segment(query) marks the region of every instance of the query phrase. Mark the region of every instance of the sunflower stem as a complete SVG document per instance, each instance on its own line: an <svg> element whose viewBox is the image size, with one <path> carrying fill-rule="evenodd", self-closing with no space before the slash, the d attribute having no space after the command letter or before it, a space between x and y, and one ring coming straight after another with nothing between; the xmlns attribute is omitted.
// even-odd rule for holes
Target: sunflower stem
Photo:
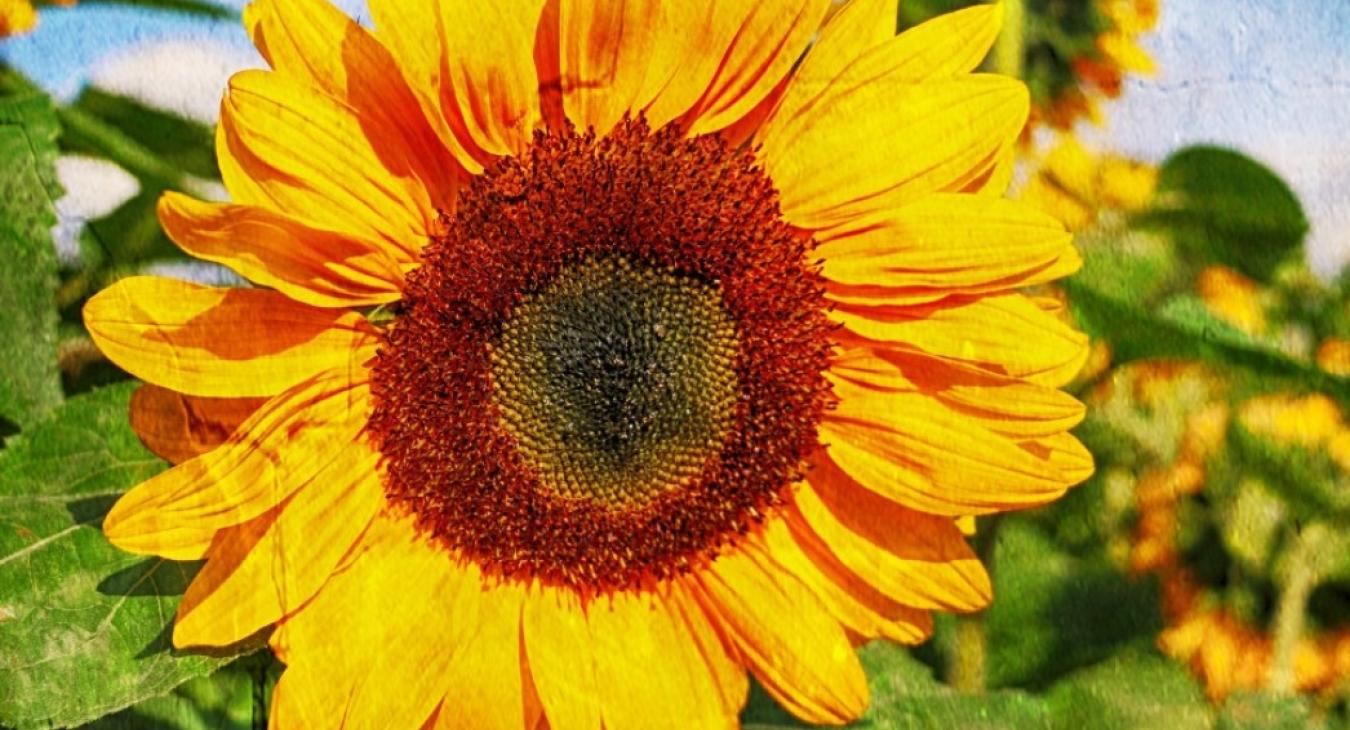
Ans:
<svg viewBox="0 0 1350 730"><path fill-rule="evenodd" d="M1025 52L1025 33L1026 23L1025 0L1001 0L1004 14L1002 29L994 47L992 60L994 72L1019 79L1023 77Z"/></svg>
<svg viewBox="0 0 1350 730"><path fill-rule="evenodd" d="M985 624L985 611L957 616L955 636L947 663L949 684L958 692L977 695L985 693L987 681L987 648L988 640ZM980 520L978 531L972 541L979 557L992 579L994 568L994 555L1000 516L994 515Z"/></svg>
<svg viewBox="0 0 1350 730"><path fill-rule="evenodd" d="M1320 525L1311 525L1296 535L1288 557L1287 567L1282 581L1274 620L1272 660L1267 678L1267 690L1279 694L1289 694L1294 690L1296 674L1295 667L1298 646L1303 636L1307 603L1317 581L1316 560L1319 538L1324 533Z"/></svg>

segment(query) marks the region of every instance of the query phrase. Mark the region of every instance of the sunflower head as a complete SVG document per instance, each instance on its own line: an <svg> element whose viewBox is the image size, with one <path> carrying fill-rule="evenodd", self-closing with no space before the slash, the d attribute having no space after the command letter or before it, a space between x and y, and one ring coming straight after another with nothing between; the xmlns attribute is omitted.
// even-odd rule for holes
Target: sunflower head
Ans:
<svg viewBox="0 0 1350 730"><path fill-rule="evenodd" d="M1060 390L1087 358L1086 339L1063 320L1063 302L1022 291L1073 272L1081 262L1058 221L1003 197L1029 101L1019 81L973 72L999 31L998 7L971 8L895 36L893 0L854 0L820 28L829 0L775 0L765 3L533 0L492 3L371 1L374 34L319 0L259 0L244 18L272 70L236 74L223 104L217 151L231 204L166 195L158 211L168 235L191 254L230 266L256 286L218 290L150 277L127 278L90 300L84 314L92 336L113 361L162 389L136 400L138 428L181 464L124 495L103 523L114 543L136 552L207 561L181 603L173 637L178 646L223 645L275 624L270 644L287 666L271 710L276 727L328 725L335 718L379 726L646 727L663 718L698 727L734 725L752 672L775 699L805 721L840 724L864 711L867 685L852 645L875 637L915 644L931 632L931 611L975 611L990 601L990 583L956 519L1048 503L1091 474L1092 458L1069 433L1084 409Z"/></svg>

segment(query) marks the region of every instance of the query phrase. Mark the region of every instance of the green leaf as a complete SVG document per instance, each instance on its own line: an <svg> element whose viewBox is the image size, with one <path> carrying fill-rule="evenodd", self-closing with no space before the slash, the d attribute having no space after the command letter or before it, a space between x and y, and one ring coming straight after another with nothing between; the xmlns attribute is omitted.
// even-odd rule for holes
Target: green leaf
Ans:
<svg viewBox="0 0 1350 730"><path fill-rule="evenodd" d="M62 193L54 172L58 127L51 101L43 95L25 94L0 99L0 198L0 286L0 386L0 437L34 424L61 402L62 395L57 360L57 315L55 301L57 263L49 228L56 222L54 200Z"/></svg>
<svg viewBox="0 0 1350 730"><path fill-rule="evenodd" d="M116 128L129 138L174 167L201 178L219 179L219 172L215 158L213 129L204 124L147 106L139 101L94 87L87 87L71 106Z"/></svg>
<svg viewBox="0 0 1350 730"><path fill-rule="evenodd" d="M253 730L256 716L264 717L268 708L255 695L261 688L253 656L236 661L209 676L194 678L167 695L150 699L85 726L84 730L140 730L146 728L157 730Z"/></svg>
<svg viewBox="0 0 1350 730"><path fill-rule="evenodd" d="M1068 552L1025 516L1006 516L997 529L993 570L995 600L984 614L988 641L988 681L990 687L1043 686L1072 671L1099 661L1125 646L1150 642L1162 626L1159 597L1154 583L1125 576L1101 554L1082 557Z"/></svg>
<svg viewBox="0 0 1350 730"><path fill-rule="evenodd" d="M1325 722L1315 719L1309 699L1297 696L1283 697L1264 693L1238 692L1231 696L1225 704L1217 726L1218 730L1318 730L1326 726Z"/></svg>
<svg viewBox="0 0 1350 730"><path fill-rule="evenodd" d="M1227 367L1241 367L1270 379L1282 379L1284 386L1317 389L1344 402L1350 402L1350 379L1326 373L1313 365L1293 358L1266 344L1256 340L1210 314L1199 300L1189 295L1178 296L1161 305L1109 294L1086 279L1075 277L1063 282L1074 314L1081 327L1094 337L1110 341L1116 364L1140 359L1157 358L1194 359L1217 363Z"/></svg>
<svg viewBox="0 0 1350 730"><path fill-rule="evenodd" d="M233 11L218 4L204 0L83 0L83 4L90 5L117 5L162 10L166 10L224 20L232 19L237 17Z"/></svg>
<svg viewBox="0 0 1350 730"><path fill-rule="evenodd" d="M107 543L100 530L102 517L123 491L161 471L165 465L142 446L126 421L130 395L136 384L128 382L70 399L46 421L17 436L0 457L0 629L0 725L27 728L76 725L167 692L191 678L207 675L225 663L227 657L179 653L170 647L171 623L178 601L198 566L127 554Z"/></svg>
<svg viewBox="0 0 1350 730"><path fill-rule="evenodd" d="M1269 281L1279 264L1298 255L1310 226L1299 201L1287 184L1267 167L1236 151L1200 145L1176 152L1163 163L1152 208L1140 220L1171 235L1184 253L1199 263L1217 262L1229 265L1258 280Z"/></svg>
<svg viewBox="0 0 1350 730"><path fill-rule="evenodd" d="M1045 696L1055 727L1070 730L1085 728L1132 730L1184 730L1188 728L1209 728L1212 724L1212 709L1199 686L1183 667L1151 651L1134 650L1124 652L1095 666L1075 673L1053 686Z"/></svg>

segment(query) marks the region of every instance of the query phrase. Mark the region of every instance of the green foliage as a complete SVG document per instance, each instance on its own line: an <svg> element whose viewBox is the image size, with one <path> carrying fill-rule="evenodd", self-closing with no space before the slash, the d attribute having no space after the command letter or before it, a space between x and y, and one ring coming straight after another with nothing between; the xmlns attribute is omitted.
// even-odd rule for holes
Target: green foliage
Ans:
<svg viewBox="0 0 1350 730"><path fill-rule="evenodd" d="M170 624L179 599L197 566L127 554L107 543L100 530L101 519L121 492L164 469L164 463L145 450L127 424L126 412L134 383L126 383L70 399L43 422L13 440L0 456L0 620L0 724L24 728L76 725L169 691L185 681L208 674L225 663L226 657L179 653L170 647Z"/></svg>
<svg viewBox="0 0 1350 730"><path fill-rule="evenodd" d="M57 365L57 318L54 308L57 263L49 228L55 223L54 201L61 193L54 169L58 128L51 101L40 95L24 94L0 98L0 197L0 363L0 437L36 422L62 401L61 385Z"/></svg>
<svg viewBox="0 0 1350 730"><path fill-rule="evenodd" d="M1142 218L1141 223L1164 230L1186 255L1199 262L1213 261L1231 266L1258 280L1269 281L1280 264L1300 254L1309 224L1299 201L1287 184L1268 168L1241 153L1217 147L1199 146L1184 149L1170 156L1161 168L1154 206Z"/></svg>
<svg viewBox="0 0 1350 730"><path fill-rule="evenodd" d="M117 5L169 11L218 19L231 19L235 17L235 13L229 9L208 0L81 0L84 5Z"/></svg>

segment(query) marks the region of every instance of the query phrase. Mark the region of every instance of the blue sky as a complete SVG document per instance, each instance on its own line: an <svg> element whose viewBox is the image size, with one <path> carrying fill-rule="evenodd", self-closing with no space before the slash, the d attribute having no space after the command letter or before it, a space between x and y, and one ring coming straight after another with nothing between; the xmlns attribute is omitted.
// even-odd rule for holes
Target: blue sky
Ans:
<svg viewBox="0 0 1350 730"><path fill-rule="evenodd" d="M1178 147L1199 141L1233 145L1275 167L1302 196L1314 223L1309 260L1325 273L1350 260L1350 116L1350 0L1164 0L1159 29L1144 41L1160 64L1158 77L1129 80L1122 100L1107 107L1107 125L1081 131L1098 146L1157 162ZM92 79L200 118L210 118L225 78L235 69L260 63L238 24L103 5L45 9L39 30L32 35L0 42L0 55L59 96L69 98ZM364 0L344 0L338 3L360 18L364 13ZM240 9L245 0L223 0L221 4Z"/></svg>

